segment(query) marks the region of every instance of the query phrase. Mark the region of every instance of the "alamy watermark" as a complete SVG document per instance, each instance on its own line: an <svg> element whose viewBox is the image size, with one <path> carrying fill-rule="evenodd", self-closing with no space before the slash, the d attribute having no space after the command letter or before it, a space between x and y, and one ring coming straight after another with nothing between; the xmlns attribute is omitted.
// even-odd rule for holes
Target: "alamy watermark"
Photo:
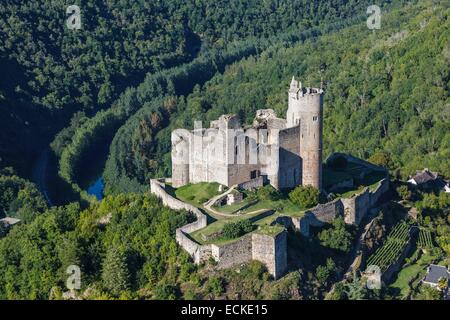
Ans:
<svg viewBox="0 0 450 320"><path fill-rule="evenodd" d="M369 266L368 266L364 273L367 278L366 285L367 289L372 290L377 290L381 289L382 281L381 282L381 277L382 273L380 267L375 265L371 265Z"/></svg>
<svg viewBox="0 0 450 320"><path fill-rule="evenodd" d="M66 22L66 25L69 30L77 30L81 29L81 11L79 6L75 5L69 5L66 10L66 14L71 15L67 18Z"/></svg>
<svg viewBox="0 0 450 320"><path fill-rule="evenodd" d="M367 26L370 30L377 30L381 29L381 8L376 5L372 5L368 7L366 12L369 16L366 22Z"/></svg>
<svg viewBox="0 0 450 320"><path fill-rule="evenodd" d="M81 270L79 266L75 265L71 265L66 269L66 273L70 275L69 276L66 281L66 285L67 289L72 290L79 290L81 287Z"/></svg>

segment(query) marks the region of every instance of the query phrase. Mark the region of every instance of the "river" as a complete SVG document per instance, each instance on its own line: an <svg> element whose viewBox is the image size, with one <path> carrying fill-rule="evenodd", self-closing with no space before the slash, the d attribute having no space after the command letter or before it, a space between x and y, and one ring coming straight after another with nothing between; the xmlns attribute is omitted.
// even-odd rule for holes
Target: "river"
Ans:
<svg viewBox="0 0 450 320"><path fill-rule="evenodd" d="M104 181L102 177L99 177L95 182L90 185L86 190L89 195L92 195L96 197L98 201L103 199Z"/></svg>

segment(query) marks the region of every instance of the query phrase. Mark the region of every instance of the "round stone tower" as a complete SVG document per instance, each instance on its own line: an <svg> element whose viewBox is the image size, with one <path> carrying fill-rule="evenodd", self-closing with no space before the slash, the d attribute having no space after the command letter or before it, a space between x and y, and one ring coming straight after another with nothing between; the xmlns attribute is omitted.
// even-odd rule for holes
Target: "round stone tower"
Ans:
<svg viewBox="0 0 450 320"><path fill-rule="evenodd" d="M302 185L311 185L321 190L322 182L322 141L323 119L323 89L315 88L302 87L302 84L293 77L290 85L288 101L287 122L287 127L292 127L300 125L300 155L302 166Z"/></svg>

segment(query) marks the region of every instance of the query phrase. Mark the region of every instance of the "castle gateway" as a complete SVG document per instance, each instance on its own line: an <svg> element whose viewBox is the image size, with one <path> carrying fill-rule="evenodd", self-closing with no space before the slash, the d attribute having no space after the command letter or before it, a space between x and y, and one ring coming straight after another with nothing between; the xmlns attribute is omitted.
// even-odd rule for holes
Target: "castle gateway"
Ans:
<svg viewBox="0 0 450 320"><path fill-rule="evenodd" d="M212 121L209 129L204 129L198 125L191 131L179 129L172 132L172 183L175 188L189 183L208 182L217 182L229 187L233 185L240 184L256 179L267 181L277 189L291 188L301 185L311 185L320 189L322 178L322 142L323 120L323 89L304 87L293 76L288 93L288 107L286 119L278 118L272 109L258 110L252 126L242 127L236 115L222 115L218 120Z"/></svg>

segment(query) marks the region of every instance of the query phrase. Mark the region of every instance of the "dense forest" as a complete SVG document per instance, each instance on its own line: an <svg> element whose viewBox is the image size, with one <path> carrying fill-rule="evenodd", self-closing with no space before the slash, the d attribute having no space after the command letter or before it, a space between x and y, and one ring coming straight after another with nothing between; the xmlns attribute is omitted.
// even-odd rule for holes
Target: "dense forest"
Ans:
<svg viewBox="0 0 450 320"><path fill-rule="evenodd" d="M50 142L52 136L69 123L69 119L75 112L84 111L92 115L100 109L109 108L116 98L128 87L140 83L147 73L155 72L190 61L202 50L206 50L210 47L224 48L234 41L247 38L262 38L272 36L283 30L304 29L330 21L350 17L363 8L366 1L290 1L286 0L250 1L239 0L227 1L128 1L73 1L80 9L82 27L78 31L66 28L66 2L61 0L49 2L7 0L0 3L0 65L3 76L1 80L0 103L2 112L1 123L0 156L6 164L15 166L21 172L28 173L31 163L25 159L35 155L38 150Z"/></svg>
<svg viewBox="0 0 450 320"><path fill-rule="evenodd" d="M108 192L125 192L145 189L149 176L170 176L170 132L175 128L192 127L193 120L204 120L204 126L224 113L237 113L246 124L252 120L257 109L272 108L283 118L287 107L287 88L293 74L299 77L308 85L319 86L323 79L325 92L324 155L335 151L348 152L365 159L388 159L386 164L392 172L405 177L423 167L428 167L445 175L450 176L448 157L450 153L449 136L450 121L448 95L449 68L448 61L449 25L447 12L438 10L426 10L427 3L384 16L382 29L372 33L363 24L288 47L274 45L257 56L249 57L228 67L224 73L216 76L204 85L195 87L193 92L186 96L176 96L166 95L165 99L153 100L131 118L117 133L113 141L104 176L106 180ZM167 105L173 110L167 119Z"/></svg>

